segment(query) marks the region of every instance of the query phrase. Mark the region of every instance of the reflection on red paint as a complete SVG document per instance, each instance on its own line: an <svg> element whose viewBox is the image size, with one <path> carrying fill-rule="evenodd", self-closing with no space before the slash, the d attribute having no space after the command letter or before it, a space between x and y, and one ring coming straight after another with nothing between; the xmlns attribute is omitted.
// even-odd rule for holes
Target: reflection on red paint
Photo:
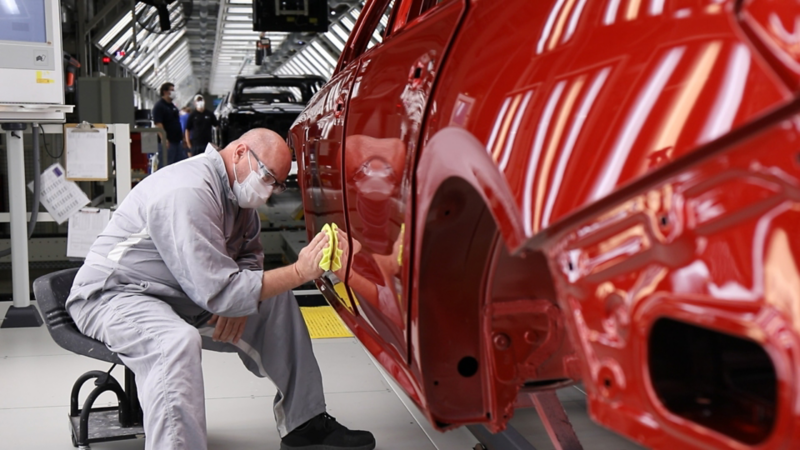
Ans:
<svg viewBox="0 0 800 450"><path fill-rule="evenodd" d="M318 282L347 325L440 430L479 422L498 432L535 391L584 382L592 419L648 447L662 449L788 449L800 445L795 406L800 398L800 297L800 214L800 106L792 93L796 4L785 0L747 0L739 11L732 0L565 0L486 2L444 1L423 12L410 0L399 0L401 16L383 42L363 52L387 2L368 2L332 80L292 128L310 232L333 220L345 231L349 254L347 268ZM767 38L781 44L767 48Z"/></svg>

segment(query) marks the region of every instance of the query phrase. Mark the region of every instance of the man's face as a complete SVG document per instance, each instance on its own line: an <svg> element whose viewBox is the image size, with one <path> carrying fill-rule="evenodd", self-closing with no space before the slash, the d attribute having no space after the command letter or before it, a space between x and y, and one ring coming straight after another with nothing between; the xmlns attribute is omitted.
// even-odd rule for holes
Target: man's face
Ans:
<svg viewBox="0 0 800 450"><path fill-rule="evenodd" d="M255 172L260 175L256 158L263 163L268 170L273 174L278 181L282 182L286 180L291 164L291 157L285 157L279 152L272 152L265 149L253 149L251 154L251 149L244 144L241 144L245 150L240 160L236 165L235 169L239 182L243 181L251 172Z"/></svg>
<svg viewBox="0 0 800 450"><path fill-rule="evenodd" d="M195 106L197 110L202 112L204 109L205 104L204 100L200 99L199 99L195 101Z"/></svg>
<svg viewBox="0 0 800 450"><path fill-rule="evenodd" d="M284 182L288 176L288 173L291 167L291 155L288 151L284 151L276 149L271 149L269 150L255 153L260 160L279 182Z"/></svg>

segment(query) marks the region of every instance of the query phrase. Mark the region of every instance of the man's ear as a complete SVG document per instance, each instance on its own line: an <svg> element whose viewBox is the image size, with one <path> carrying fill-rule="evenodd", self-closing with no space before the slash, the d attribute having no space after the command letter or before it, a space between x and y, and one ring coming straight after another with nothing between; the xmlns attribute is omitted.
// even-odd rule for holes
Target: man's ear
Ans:
<svg viewBox="0 0 800 450"><path fill-rule="evenodd" d="M238 143L234 149L233 156L233 162L236 163L240 162L246 153L247 149L246 145L242 143Z"/></svg>

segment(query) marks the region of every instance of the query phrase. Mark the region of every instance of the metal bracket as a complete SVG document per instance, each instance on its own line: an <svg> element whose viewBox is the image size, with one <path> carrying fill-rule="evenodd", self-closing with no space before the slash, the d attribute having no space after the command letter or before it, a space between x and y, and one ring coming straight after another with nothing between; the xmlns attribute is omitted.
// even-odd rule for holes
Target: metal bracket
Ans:
<svg viewBox="0 0 800 450"><path fill-rule="evenodd" d="M533 402L539 416L556 450L582 450L582 446L560 401L557 396L555 391L542 391L528 394Z"/></svg>
<svg viewBox="0 0 800 450"><path fill-rule="evenodd" d="M499 433L493 434L483 425L467 425L468 430L476 437L486 450L536 450L536 448L528 441L513 427L508 425L505 431Z"/></svg>
<svg viewBox="0 0 800 450"><path fill-rule="evenodd" d="M0 104L0 122L28 123L33 122L39 123L56 122L64 122L64 114L70 113L74 110L74 105L36 104Z"/></svg>
<svg viewBox="0 0 800 450"><path fill-rule="evenodd" d="M527 396L531 403L535 407L553 445L556 450L582 450L582 446L555 391L550 390L524 394L519 396ZM466 427L483 445L486 450L535 450L534 446L509 424L504 432L493 434L483 425L470 425Z"/></svg>

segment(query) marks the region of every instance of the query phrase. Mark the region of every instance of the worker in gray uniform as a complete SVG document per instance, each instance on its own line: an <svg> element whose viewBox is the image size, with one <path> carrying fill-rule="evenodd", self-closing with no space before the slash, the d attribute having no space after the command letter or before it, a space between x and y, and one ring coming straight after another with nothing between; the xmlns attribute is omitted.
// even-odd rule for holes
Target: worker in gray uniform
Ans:
<svg viewBox="0 0 800 450"><path fill-rule="evenodd" d="M347 449L372 450L376 443L370 432L349 430L327 415L320 372L308 332L291 289L322 275L319 263L329 238L321 232L300 252L298 261L290 266L264 272L259 218L255 208L266 203L271 194L282 190L291 165L291 152L278 134L265 129L251 130L219 152L209 146L204 154L165 168L141 181L121 204L104 231L98 237L76 277L66 307L82 333L105 343L134 372L144 415L147 450L205 450L207 446L201 348L225 352L237 352L246 367L258 377L269 377L279 389L273 407L283 450L300 449L327 450Z"/></svg>

